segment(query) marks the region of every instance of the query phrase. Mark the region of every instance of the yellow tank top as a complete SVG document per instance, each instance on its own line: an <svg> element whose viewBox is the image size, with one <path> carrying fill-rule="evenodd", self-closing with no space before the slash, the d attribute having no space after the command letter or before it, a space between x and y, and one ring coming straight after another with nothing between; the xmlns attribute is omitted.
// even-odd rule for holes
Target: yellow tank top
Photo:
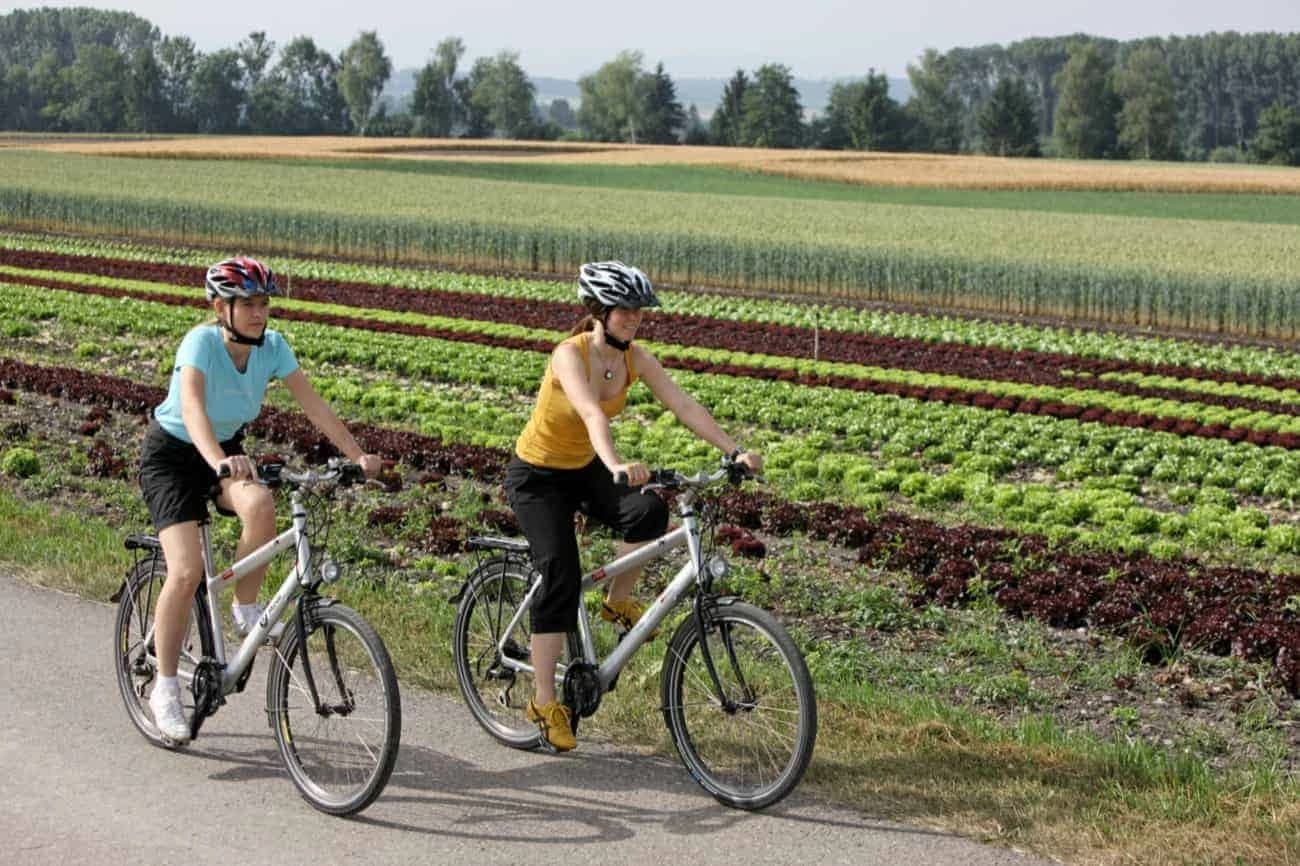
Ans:
<svg viewBox="0 0 1300 866"><path fill-rule="evenodd" d="M585 425L564 392L548 361L532 414L515 447L519 457L532 465L555 469L577 469L586 465L596 456ZM624 352L627 380L620 392L608 400L600 401L599 405L606 417L612 419L620 413L626 404L627 391L637 379L630 349ZM586 366L590 365L589 345L591 332L584 332L562 341L576 345Z"/></svg>

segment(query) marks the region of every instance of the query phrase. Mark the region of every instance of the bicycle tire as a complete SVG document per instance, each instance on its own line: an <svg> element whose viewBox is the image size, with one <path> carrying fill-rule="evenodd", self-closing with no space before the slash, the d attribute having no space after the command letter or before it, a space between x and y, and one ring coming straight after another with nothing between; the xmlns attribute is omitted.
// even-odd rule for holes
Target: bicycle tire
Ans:
<svg viewBox="0 0 1300 866"><path fill-rule="evenodd" d="M380 636L359 614L342 604L321 604L311 614L307 635L301 636L294 619L277 646L267 681L267 713L282 760L301 795L315 808L330 815L352 815L366 808L381 794L391 775L400 745L401 703L397 680L389 654ZM309 655L312 675L319 697L332 710L322 714L312 703L309 688L301 674L304 645ZM351 637L356 644L339 647L341 637ZM356 703L357 694L370 695L372 699Z"/></svg>
<svg viewBox="0 0 1300 866"><path fill-rule="evenodd" d="M765 808L783 799L798 785L812 757L816 739L817 715L815 692L804 659L784 628L768 612L743 602L723 601L706 609L709 652L726 694L736 705L728 711L719 698L701 654L697 619L692 615L680 624L669 644L661 673L662 712L675 748L692 777L719 802L735 808L750 810Z"/></svg>
<svg viewBox="0 0 1300 866"><path fill-rule="evenodd" d="M525 708L535 689L532 673L510 671L499 666L498 650L504 629L514 617L529 587L532 569L528 562L510 556L495 556L483 562L470 576L458 606L453 631L453 658L460 690L474 718L495 739L512 748L535 749L541 746L541 735L537 725L525 717ZM521 660L527 658L531 637L529 617L525 612L506 644Z"/></svg>
<svg viewBox="0 0 1300 866"><path fill-rule="evenodd" d="M115 625L113 654L117 683L129 719L149 742L162 748L175 749L183 745L163 736L155 724L148 703L149 688L157 676L156 661L146 640L153 630L158 597L166 577L166 564L161 553L140 559L129 575L119 598ZM178 672L184 679L210 650L212 640L205 609L196 596L192 603L189 622L178 661ZM194 716L194 699L192 690L187 685L180 690L182 705L188 719Z"/></svg>

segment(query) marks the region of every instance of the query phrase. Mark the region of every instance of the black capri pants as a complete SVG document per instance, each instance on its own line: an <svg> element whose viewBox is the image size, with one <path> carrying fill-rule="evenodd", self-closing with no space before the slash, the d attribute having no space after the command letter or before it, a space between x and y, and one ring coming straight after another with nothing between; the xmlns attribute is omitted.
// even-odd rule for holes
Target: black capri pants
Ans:
<svg viewBox="0 0 1300 866"><path fill-rule="evenodd" d="M515 455L505 470L505 490L519 524L530 545L533 562L544 580L531 608L532 628L535 633L555 633L575 630L582 575L573 515L580 511L609 527L630 543L650 541L663 535L668 525L668 508L658 496L641 492L625 484L617 484L598 457L580 469L553 469L531 465Z"/></svg>

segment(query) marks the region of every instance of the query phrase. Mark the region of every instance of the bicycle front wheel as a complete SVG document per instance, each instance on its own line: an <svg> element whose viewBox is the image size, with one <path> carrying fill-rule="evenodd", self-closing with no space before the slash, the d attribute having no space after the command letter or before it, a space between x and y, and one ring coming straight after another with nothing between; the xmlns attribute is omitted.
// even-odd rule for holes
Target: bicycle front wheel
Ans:
<svg viewBox="0 0 1300 866"><path fill-rule="evenodd" d="M690 615L677 629L668 648L661 674L662 711L677 752L695 780L720 802L740 809L760 809L782 800L799 783L812 756L817 730L816 702L813 686L804 659L783 627L765 611L742 602L724 602L706 611L706 643L717 679L716 683L706 664L696 617Z"/></svg>
<svg viewBox="0 0 1300 866"><path fill-rule="evenodd" d="M318 810L335 815L349 815L363 810L379 796L391 775L399 747L401 720L400 694L392 663L382 639L360 615L341 604L318 605L311 616L306 636L299 633L295 619L277 646L267 685L268 716L282 758L301 795ZM308 666L318 700L314 701L306 670Z"/></svg>

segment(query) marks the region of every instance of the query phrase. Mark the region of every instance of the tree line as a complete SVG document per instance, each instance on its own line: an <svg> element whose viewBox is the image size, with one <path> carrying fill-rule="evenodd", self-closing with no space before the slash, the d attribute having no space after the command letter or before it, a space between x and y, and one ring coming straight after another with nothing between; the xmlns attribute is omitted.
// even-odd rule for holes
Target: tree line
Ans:
<svg viewBox="0 0 1300 866"><path fill-rule="evenodd" d="M465 63L465 44L456 36L440 41L417 74L411 103L395 109L379 98L394 69L377 32L363 32L336 57L302 35L280 47L255 31L233 47L203 53L185 36L163 36L151 22L130 13L87 9L42 9L0 15L0 127L9 130L76 132L351 134L383 136L493 137L906 151L1093 158L1253 160L1300 166L1300 34L1215 34L1122 42L1083 35L1029 39L1009 44L926 52L906 69L914 93L903 105L890 96L886 76L876 71L832 86L828 105L806 112L789 67L775 62L732 75L706 123L695 105L684 108L662 63L648 69L640 52L624 51L578 82L581 96L577 109L561 98L539 106L535 87L512 51Z"/></svg>

